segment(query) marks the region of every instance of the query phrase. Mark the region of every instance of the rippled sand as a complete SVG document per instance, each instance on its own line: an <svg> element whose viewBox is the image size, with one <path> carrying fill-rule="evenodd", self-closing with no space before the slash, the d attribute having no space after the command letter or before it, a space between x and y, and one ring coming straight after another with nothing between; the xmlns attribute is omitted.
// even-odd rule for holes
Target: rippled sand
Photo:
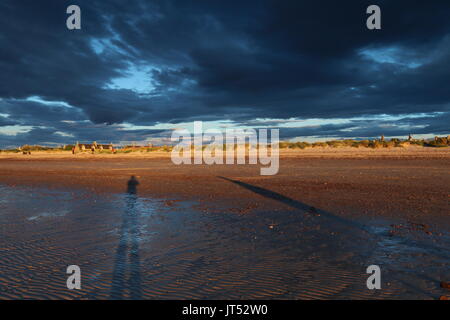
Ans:
<svg viewBox="0 0 450 320"><path fill-rule="evenodd" d="M309 299L435 298L444 294L437 284L448 272L450 265L448 249L450 242L448 233L425 237L400 233L393 236L390 232L391 221L349 220L273 192L235 180L225 179L229 183L281 203L289 209L276 210L260 208L244 215L231 212L205 212L197 208L194 202L155 200L126 192L97 194L81 189L70 189L57 191L34 187L0 186L0 298L7 299ZM372 291L366 288L366 267L372 263L382 267L382 290ZM74 264L80 266L82 275L82 290L67 290L66 285L66 267Z"/></svg>

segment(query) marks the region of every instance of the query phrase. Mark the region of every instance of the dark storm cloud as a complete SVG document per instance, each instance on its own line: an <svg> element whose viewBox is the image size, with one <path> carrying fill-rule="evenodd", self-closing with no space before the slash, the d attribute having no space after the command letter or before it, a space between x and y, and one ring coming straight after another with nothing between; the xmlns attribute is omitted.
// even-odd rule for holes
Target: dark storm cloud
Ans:
<svg viewBox="0 0 450 320"><path fill-rule="evenodd" d="M9 119L8 118L0 117L0 127L3 126L11 126L16 124L16 122Z"/></svg>
<svg viewBox="0 0 450 320"><path fill-rule="evenodd" d="M445 135L449 133L450 113L446 113L437 115L417 118L402 118L394 120L352 120L345 123L307 126L296 128L280 128L280 139L289 139L299 137L303 137L307 138L314 137L345 138L363 137L368 138L378 138L382 135L399 137L403 136L405 138L410 134L416 135L425 134Z"/></svg>
<svg viewBox="0 0 450 320"><path fill-rule="evenodd" d="M84 122L74 122L72 123L60 123L55 127L35 127L29 131L16 133L15 135L7 134L0 134L0 148L12 148L21 145L30 144L30 141L36 144L53 145L58 145L73 144L77 141L84 143L90 143L94 140L100 143L109 143L120 144L132 143L138 141L142 141L148 138L154 139L158 142L162 138L170 137L170 131L162 130L130 130L118 125L106 125L102 124L96 125Z"/></svg>
<svg viewBox="0 0 450 320"><path fill-rule="evenodd" d="M101 136L106 132L114 139L127 138L123 130L113 124L128 123L139 125L182 122L196 120L231 120L239 123L261 118L287 119L292 118L344 118L386 114L396 115L418 113L449 112L450 48L450 3L443 1L414 2L406 1L375 1L382 8L382 30L368 31L365 25L367 7L373 1L245 1L241 2L196 0L192 1L51 1L25 1L3 0L0 6L0 112L10 116L0 118L0 126L16 124L34 127L33 131L12 136L0 136L1 141L30 140L36 142L60 142L70 139L55 132L63 132L74 137ZM349 132L332 125L318 129L308 128L319 135L353 135L370 136L380 129L371 121ZM113 86L115 79L126 77L133 70L148 70L144 92ZM425 120L417 118L407 121L419 133L447 133L448 125L436 118ZM82 30L70 31L65 27L66 9L69 4L78 4L82 11ZM62 120L86 121L94 126L84 134ZM31 95L47 101L65 102L73 108L27 101ZM408 128L398 127L391 130L403 134ZM135 130L133 135L146 134ZM429 120L429 125L417 126Z"/></svg>
<svg viewBox="0 0 450 320"><path fill-rule="evenodd" d="M39 102L24 100L3 100L0 104L0 113L9 115L7 119L18 119L14 121L16 125L47 126L52 126L63 120L83 120L86 118L79 109L68 107L62 104L46 105Z"/></svg>

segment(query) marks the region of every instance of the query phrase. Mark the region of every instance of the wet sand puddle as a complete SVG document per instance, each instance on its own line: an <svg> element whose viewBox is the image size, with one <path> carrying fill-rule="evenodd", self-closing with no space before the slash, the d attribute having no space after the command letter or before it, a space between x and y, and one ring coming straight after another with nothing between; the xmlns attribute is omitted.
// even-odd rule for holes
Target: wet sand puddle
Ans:
<svg viewBox="0 0 450 320"><path fill-rule="evenodd" d="M173 205L166 205L164 201L140 197L130 185L124 194L94 194L82 190L54 191L43 189L0 186L0 298L5 299L227 299L303 299L430 298L439 293L433 286L434 282L449 267L449 259L439 246L430 248L425 242L415 243L401 236L392 237L386 234L386 222L368 227L338 217L266 190L230 180L242 187L289 206L295 210L268 210L239 215L232 213L206 213L195 209L195 203L177 202ZM383 290L367 290L365 269L371 264L377 264L394 274L383 276ZM67 290L67 265L80 265L82 290ZM449 244L446 235L441 238L443 247ZM427 278L421 273L423 268L427 273Z"/></svg>
<svg viewBox="0 0 450 320"><path fill-rule="evenodd" d="M376 235L377 245L372 252L371 261L381 267L385 275L384 284L393 284L401 289L401 298L408 299L425 299L429 298L434 299L444 295L448 295L448 291L439 287L440 281L445 281L449 278L450 264L450 253L448 249L450 244L450 234L447 232L430 232L415 228L414 223L406 222L401 222L397 225L387 221L380 220L371 222L370 230ZM400 231L397 229L399 225L402 227Z"/></svg>

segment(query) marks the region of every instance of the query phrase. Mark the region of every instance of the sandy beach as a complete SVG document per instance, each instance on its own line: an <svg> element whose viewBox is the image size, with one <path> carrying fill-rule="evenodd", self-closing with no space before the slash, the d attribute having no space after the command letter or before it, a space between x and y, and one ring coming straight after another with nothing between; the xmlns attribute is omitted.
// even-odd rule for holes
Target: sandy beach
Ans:
<svg viewBox="0 0 450 320"><path fill-rule="evenodd" d="M115 155L85 154L80 155L40 153L29 155L0 153L0 181L3 196L0 200L1 255L0 298L60 298L105 299L111 298L160 299L188 298L203 299L386 299L436 299L449 293L439 287L439 281L448 281L450 233L449 195L450 175L450 148L412 148L382 150L333 148L325 149L281 150L280 171L276 176L259 176L260 165L174 165L170 160L170 152ZM68 291L65 287L65 267L70 264L79 264L83 271L83 291ZM365 268L372 264L380 265L383 272L383 289L374 291L367 289ZM138 181L137 194L130 194L128 182L133 175Z"/></svg>
<svg viewBox="0 0 450 320"><path fill-rule="evenodd" d="M260 165L173 165L168 152L136 153L115 155L86 153L73 156L69 153L35 153L30 156L19 154L0 154L0 176L3 183L11 185L33 185L59 189L63 188L82 187L94 192L124 192L127 181L131 175L137 176L140 182L139 193L146 196L165 198L176 198L199 201L211 207L216 203L236 204L236 211L250 206L254 209L277 203L252 192L244 192L234 184L219 177L225 177L254 185L312 205L344 215L366 215L400 217L412 217L430 219L437 216L448 216L450 148L407 148L399 148L383 150L344 148L322 148L302 150L280 150L280 172L273 176L260 176Z"/></svg>

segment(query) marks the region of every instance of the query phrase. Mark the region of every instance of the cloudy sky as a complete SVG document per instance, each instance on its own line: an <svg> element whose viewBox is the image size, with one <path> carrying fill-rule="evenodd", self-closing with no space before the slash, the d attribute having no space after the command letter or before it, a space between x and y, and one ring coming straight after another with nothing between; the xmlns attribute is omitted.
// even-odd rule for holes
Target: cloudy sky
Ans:
<svg viewBox="0 0 450 320"><path fill-rule="evenodd" d="M1 0L0 9L0 148L25 144L62 144L84 141L113 142L146 141L159 142L175 128L189 127L194 120L207 121L206 127L263 127L280 128L280 135L285 139L334 139L339 138L413 135L421 137L450 134L450 2L437 0L425 1L350 1L182 0L178 1L112 0L67 1L61 0ZM366 26L366 9L371 3L381 6L382 30L368 30ZM68 30L66 26L66 7L75 3L81 7L81 30Z"/></svg>

